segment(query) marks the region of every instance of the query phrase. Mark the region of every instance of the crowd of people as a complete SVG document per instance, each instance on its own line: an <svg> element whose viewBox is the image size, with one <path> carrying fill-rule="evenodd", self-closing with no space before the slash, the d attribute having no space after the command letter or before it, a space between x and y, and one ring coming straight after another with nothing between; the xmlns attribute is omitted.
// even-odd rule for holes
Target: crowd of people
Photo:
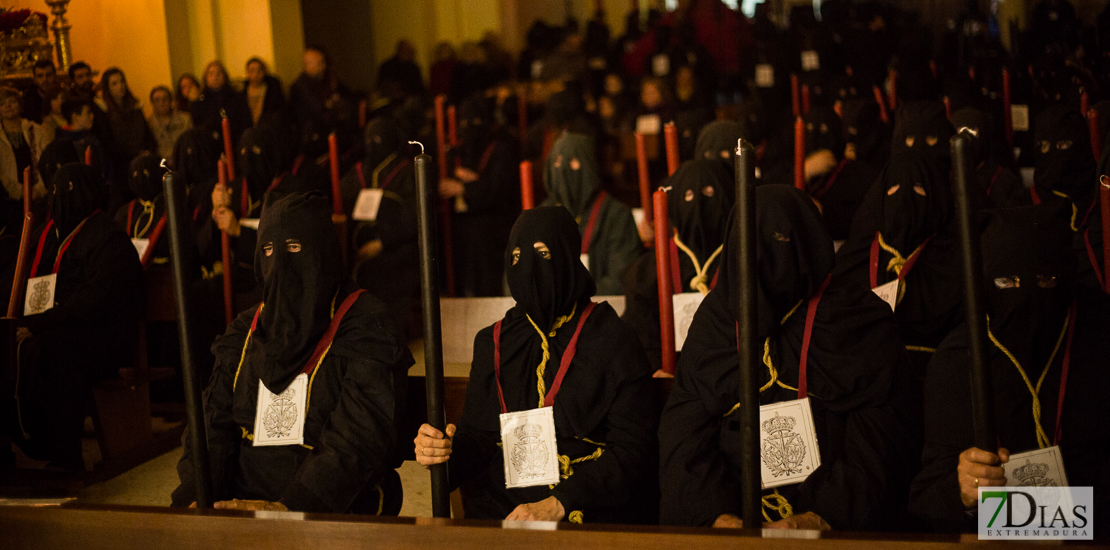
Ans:
<svg viewBox="0 0 1110 550"><path fill-rule="evenodd" d="M1084 26L1066 0L1043 0L1007 50L1000 42L997 19L973 8L953 16L948 33L936 37L914 14L880 2L833 0L791 11L788 27L777 25L761 3L751 19L715 0L692 0L673 12L630 12L624 34L612 39L600 11L583 25L534 23L516 60L491 32L480 43L440 44L426 81L408 40L380 67L376 90L363 97L344 87L319 47L304 51L304 71L286 91L259 58L246 63L247 81L234 85L220 61L150 92L152 114L146 118L121 69L109 68L95 85L89 66L75 62L64 88L44 61L27 91L0 90L0 180L6 193L0 262L12 277L22 218L22 172L31 166L36 226L28 291L39 302L19 336L19 378L3 424L23 452L64 469L79 469L83 392L129 359L141 310L143 272L169 262L161 177L172 169L189 188L191 301L202 368L208 445L219 508L397 514L404 493L395 469L405 457L405 388L420 291L414 140L448 159L438 183L444 294L470 297L511 295L517 305L476 336L463 416L444 431L422 425L412 448L421 465L449 463L451 486L462 488L466 517L741 527L737 280L733 161L739 139L755 148L761 407L798 406L810 423L777 418L761 423L767 433L795 430L815 443L812 472L762 491L767 527L871 531L974 530L976 488L1030 482L1008 466L1020 452L1057 448L1068 475L1053 483L1095 487L1095 507L1106 506L1110 408L1098 392L1106 383L1110 305L1104 289L1099 177L1107 177L1110 107L1110 11ZM964 128L973 136L971 202L981 240L998 450L973 447L964 297L949 139ZM667 190L671 238L661 243L641 216L633 132L660 137L669 122L677 126L680 166L669 174L661 139L647 162L651 186ZM659 284L699 302L680 353L673 387L664 406L651 383L661 372ZM187 443L173 505L188 506L197 499ZM339 141L339 213L332 209L328 135ZM225 120L235 143L234 179L218 175ZM520 161L532 162L536 208L522 211ZM453 107L449 136L437 144L437 96ZM224 326L222 274L232 275L236 318ZM670 247L673 281L657 281L655 247ZM803 126L804 163L795 162L795 120ZM624 315L593 297L624 295ZM770 468L796 475L801 466L788 461Z"/></svg>

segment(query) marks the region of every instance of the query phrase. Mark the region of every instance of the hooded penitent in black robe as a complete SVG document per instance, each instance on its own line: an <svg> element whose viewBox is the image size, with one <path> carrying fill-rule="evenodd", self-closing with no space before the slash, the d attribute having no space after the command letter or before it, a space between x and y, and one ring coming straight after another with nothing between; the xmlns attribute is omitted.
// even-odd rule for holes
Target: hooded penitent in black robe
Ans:
<svg viewBox="0 0 1110 550"><path fill-rule="evenodd" d="M827 135L821 139L813 138L814 147L821 143L840 159L836 167L829 173L808 182L810 194L822 204L822 220L834 241L846 240L850 235L851 224L867 193L877 179L886 160L886 151L882 144L885 139L884 130L879 120L878 106L871 99L849 99L842 104L840 122L834 119L824 122L831 129L842 128L840 139L833 135ZM847 155L848 144L854 152L854 156ZM819 122L814 129L819 135L821 127ZM807 122L807 144L810 131ZM816 151L808 144L807 151Z"/></svg>
<svg viewBox="0 0 1110 550"><path fill-rule="evenodd" d="M593 139L581 134L566 132L554 143L545 169L548 194L544 205L560 205L566 208L575 219L583 239L582 251L589 254L589 270L599 295L622 295L625 291L620 278L629 265L634 262L643 250L630 209L602 190Z"/></svg>
<svg viewBox="0 0 1110 550"><path fill-rule="evenodd" d="M657 498L655 486L657 409L649 365L632 329L622 322L606 302L597 303L581 328L576 350L553 404L561 480L557 485L507 489L499 433L500 408L494 366L494 326L477 333L463 416L454 437L450 466L452 486L462 485L467 518L503 519L519 505L556 497L565 509L569 522L645 523L654 521ZM504 258L510 288L516 304L500 322L500 384L509 413L534 409L554 383L560 362L594 294L594 282L579 260L580 238L573 219L562 208L542 207L523 212L514 226ZM545 256L534 246L543 242L550 252Z"/></svg>
<svg viewBox="0 0 1110 550"><path fill-rule="evenodd" d="M1077 231L1073 240L1073 244L1078 260L1078 267L1077 280L1079 284L1100 290L1104 289L1104 264L1101 204L1101 198L1096 194L1085 220L1077 221ZM1104 148L1104 152L1099 161L1097 171L1093 177L1097 182L1110 173L1110 148Z"/></svg>
<svg viewBox="0 0 1110 550"><path fill-rule="evenodd" d="M1034 181L1037 186L1050 190L1054 193L1068 197L1076 205L1077 219L1073 222L1078 225L1096 197L1096 163L1090 144L1089 130L1085 119L1076 109L1058 102L1046 108L1034 119L1034 152L1035 156Z"/></svg>
<svg viewBox="0 0 1110 550"><path fill-rule="evenodd" d="M1110 372L1105 367L1110 351L1110 302L1105 295L1075 285L1075 258L1070 246L1070 203L1057 199L1040 205L991 212L990 223L982 237L985 301L989 314L989 335L998 342L985 341L999 445L1013 454L1038 449L1037 423L1042 427L1046 445L1059 444L1069 486L1094 486L1094 510L1110 507L1110 435L1105 428L1110 419L1110 404L1102 390L1110 383ZM962 325L944 340L928 367L925 391L925 442L921 471L913 482L909 511L928 520L936 530L974 532L976 517L964 511L956 472L960 453L974 446L966 329ZM1040 414L1036 424L1032 418L1033 396L1014 363L1015 359L1032 382L1042 377L1039 393ZM1071 343L1062 417L1057 416L1063 365L1070 337ZM1108 527L1107 517L1094 515L1096 535ZM1073 320L1068 319L1070 307L1076 308Z"/></svg>
<svg viewBox="0 0 1110 550"><path fill-rule="evenodd" d="M161 165L161 159L147 151L133 159L128 168L127 175L129 186L135 197L116 211L115 219L131 239L149 239L153 238L161 219L166 215L165 200L163 192L162 178L166 171ZM170 252L168 229L164 227L160 230L147 266L162 265L168 263Z"/></svg>
<svg viewBox="0 0 1110 550"><path fill-rule="evenodd" d="M104 184L93 168L75 163L62 166L53 179L52 221L40 261L32 269L37 277L51 273L58 256L59 245L69 239L59 262L53 308L27 318L28 328L33 336L19 346L19 383L16 395L19 422L11 424L15 436L26 434L20 444L31 458L54 461L60 467L82 471L81 437L91 384L118 374L118 369L131 364L142 299L141 267L134 247L112 218L99 210ZM31 242L37 247L43 228L34 233Z"/></svg>
<svg viewBox="0 0 1110 550"><path fill-rule="evenodd" d="M857 214L850 237L837 254L834 276L863 289L869 289L894 281L917 249L921 250L902 282L895 314L901 329L902 340L910 351L915 376L921 376L932 351L953 328L962 322L964 313L959 250L953 221L954 205L947 174L938 169L938 163L926 153L914 150L904 150L894 154L869 192ZM871 255L876 246L877 233L879 237L875 285L871 279Z"/></svg>
<svg viewBox="0 0 1110 550"><path fill-rule="evenodd" d="M406 328L415 302L419 295L419 256L416 213L418 208L412 155L399 121L388 114L371 120L364 131L366 156L350 170L341 182L341 192L351 234L350 242L356 282L389 306L401 328ZM351 217L359 195L363 189L382 189L382 198L375 221L358 221ZM373 258L361 258L358 251L366 244L376 240L381 242L381 251Z"/></svg>
<svg viewBox="0 0 1110 550"><path fill-rule="evenodd" d="M332 319L332 315L355 289L343 274L338 239L331 222L328 200L319 193L290 195L267 204L259 230L259 245L254 262L265 302L242 312L212 348L217 358L215 371L204 393L204 413L216 500L249 499L279 501L292 510L311 512L397 514L402 498L394 450L398 413L402 411L406 372L414 361L384 305L368 294L360 295L340 323L330 347L310 377L303 445L253 447L253 436L260 381L275 394L284 391L305 366ZM173 492L173 506L187 506L196 499L189 443L177 468L182 484ZM250 330L257 311L257 326Z"/></svg>
<svg viewBox="0 0 1110 550"><path fill-rule="evenodd" d="M977 209L992 208L999 208L1037 204L1050 196L1052 190L1037 186L1031 189L1027 189L1016 172L1011 168L1012 162L1008 162L997 151L999 141L1004 138L995 130L989 115L970 106L954 112L949 119L956 129L969 128L977 138L971 142L971 161L973 168L972 206Z"/></svg>
<svg viewBox="0 0 1110 550"><path fill-rule="evenodd" d="M456 160L460 166L477 174L478 179L464 184L464 191L460 201L454 199L448 200L455 207L452 219L453 254L458 291L465 296L499 296L503 294L503 267L500 261L514 217L520 208L519 173L515 151L509 140L495 132L493 114L485 98L475 95L462 103L458 110L458 137L461 142ZM448 168L449 177L454 175L454 165Z"/></svg>
<svg viewBox="0 0 1110 550"><path fill-rule="evenodd" d="M723 246L728 213L732 206L733 180L723 163L718 160L695 159L682 164L664 185L671 187L668 193L668 217L679 241L693 254L704 272L701 278L689 254L673 242L669 243L672 267L680 272L665 283L675 293L699 291L699 286L704 285L706 292L712 288L720 263L720 250ZM652 365L658 370L661 366L661 341L656 258L653 252L641 255L621 277L626 293L625 310L621 318L635 329Z"/></svg>
<svg viewBox="0 0 1110 550"><path fill-rule="evenodd" d="M211 193L217 180L217 164L222 148L222 141L218 134L202 128L192 128L184 132L175 144L172 165L176 173L184 180L188 193L188 208L202 266L209 270L221 257L219 232L211 220L212 209Z"/></svg>
<svg viewBox="0 0 1110 550"><path fill-rule="evenodd" d="M816 309L808 356L807 381L822 464L804 482L776 489L797 514L812 511L838 530L865 530L887 528L902 509L910 477L915 470L918 448L907 405L906 354L888 307L869 290L834 280L825 289ZM741 434L738 420L737 293L735 215L732 215L716 288L708 295L695 315L677 370L677 377L660 424L661 521L666 524L709 526L722 514L741 515L739 463ZM798 369L809 300L826 284L833 264L833 247L814 204L806 194L790 186L768 185L757 187L758 334L766 343L764 357L777 370L776 384L769 369L759 368L761 405L797 399ZM766 519L779 520L782 513L765 506Z"/></svg>
<svg viewBox="0 0 1110 550"><path fill-rule="evenodd" d="M702 159L711 159L718 160L724 163L726 168L731 171L738 140L747 137L748 132L740 122L729 120L717 120L706 125L699 134L696 141L693 158L697 160Z"/></svg>

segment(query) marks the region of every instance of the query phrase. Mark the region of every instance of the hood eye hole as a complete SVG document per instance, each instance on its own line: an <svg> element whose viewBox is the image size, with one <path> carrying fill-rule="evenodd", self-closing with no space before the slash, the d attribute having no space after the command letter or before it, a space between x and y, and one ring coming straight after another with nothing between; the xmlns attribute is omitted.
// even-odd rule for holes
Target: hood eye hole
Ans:
<svg viewBox="0 0 1110 550"><path fill-rule="evenodd" d="M548 247L543 241L537 242L533 244L534 248L540 257L546 260L551 260L552 256L550 251Z"/></svg>
<svg viewBox="0 0 1110 550"><path fill-rule="evenodd" d="M711 186L707 186L702 189L702 192L703 196L708 197L713 197L715 193L715 189Z"/></svg>
<svg viewBox="0 0 1110 550"><path fill-rule="evenodd" d="M1048 141L1041 141L1040 144L1040 149L1041 153L1048 153L1049 151L1052 147L1052 143Z"/></svg>
<svg viewBox="0 0 1110 550"><path fill-rule="evenodd" d="M1056 146L1058 150L1066 150L1070 148L1074 143L1070 140L1062 140L1057 142Z"/></svg>
<svg viewBox="0 0 1110 550"><path fill-rule="evenodd" d="M777 231L772 231L771 236L774 240L782 242L790 242L790 237L784 234Z"/></svg>
<svg viewBox="0 0 1110 550"><path fill-rule="evenodd" d="M562 155L557 155L555 158L553 165L554 167L558 168L562 166L562 162L563 158Z"/></svg>
<svg viewBox="0 0 1110 550"><path fill-rule="evenodd" d="M926 144L931 147L936 145L938 141L938 137L936 136L931 136L931 135L926 137Z"/></svg>
<svg viewBox="0 0 1110 550"><path fill-rule="evenodd" d="M694 197L694 191L691 189L687 189L684 194L684 201L689 202L693 201Z"/></svg>
<svg viewBox="0 0 1110 550"><path fill-rule="evenodd" d="M570 161L570 168L575 171L579 170L581 167L581 162L576 158L572 158Z"/></svg>
<svg viewBox="0 0 1110 550"><path fill-rule="evenodd" d="M521 251L519 247L515 247L511 254L511 265L515 265L519 262L521 255Z"/></svg>
<svg viewBox="0 0 1110 550"><path fill-rule="evenodd" d="M273 247L272 243L267 243L267 244L263 246L263 251L265 256L268 257L272 256L273 252Z"/></svg>
<svg viewBox="0 0 1110 550"><path fill-rule="evenodd" d="M1003 289L1020 288L1020 277L1015 276L1011 277L999 277L994 279L994 284L996 288Z"/></svg>
<svg viewBox="0 0 1110 550"><path fill-rule="evenodd" d="M926 191L924 187L919 184L916 184L913 189L915 193L921 196L926 196Z"/></svg>
<svg viewBox="0 0 1110 550"><path fill-rule="evenodd" d="M731 155L729 150L722 150L720 153L720 157L725 160L729 160L731 157ZM707 152L706 157L710 159L711 154Z"/></svg>
<svg viewBox="0 0 1110 550"><path fill-rule="evenodd" d="M895 184L887 190L886 195L891 196L897 192L900 188L900 184Z"/></svg>
<svg viewBox="0 0 1110 550"><path fill-rule="evenodd" d="M820 131L823 135L828 133L828 125L824 123L820 125Z"/></svg>
<svg viewBox="0 0 1110 550"><path fill-rule="evenodd" d="M911 135L912 136L906 136L905 141L905 143L907 147L913 147L913 146L915 142L915 137Z"/></svg>

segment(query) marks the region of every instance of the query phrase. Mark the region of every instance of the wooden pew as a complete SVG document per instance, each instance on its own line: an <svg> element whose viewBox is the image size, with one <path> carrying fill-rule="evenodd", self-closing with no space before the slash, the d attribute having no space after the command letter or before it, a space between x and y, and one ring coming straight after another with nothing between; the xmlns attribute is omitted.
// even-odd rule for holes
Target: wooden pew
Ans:
<svg viewBox="0 0 1110 550"><path fill-rule="evenodd" d="M646 526L586 525L544 522L513 522L311 514L292 512L251 512L116 506L74 505L47 507L16 506L0 508L0 529L7 549L79 548L92 550L142 548L152 550L228 548L247 550L258 548L327 548L333 550L376 548L425 550L435 548L488 550L492 548L567 549L649 548L654 549L679 548L683 550L758 549L777 550L781 549L850 550L868 546L902 550L943 550L982 546L973 535L926 535L800 531L768 531Z"/></svg>

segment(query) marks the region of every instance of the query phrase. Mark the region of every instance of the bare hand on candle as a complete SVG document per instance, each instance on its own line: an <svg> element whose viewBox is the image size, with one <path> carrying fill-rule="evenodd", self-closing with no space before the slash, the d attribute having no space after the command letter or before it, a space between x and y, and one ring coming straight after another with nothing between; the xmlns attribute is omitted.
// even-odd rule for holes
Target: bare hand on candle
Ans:
<svg viewBox="0 0 1110 550"><path fill-rule="evenodd" d="M213 207L215 209L230 207L232 198L230 188L226 185L217 183L213 189L211 196Z"/></svg>
<svg viewBox="0 0 1110 550"><path fill-rule="evenodd" d="M986 451L974 447L966 450L960 454L957 470L961 501L967 509L975 506L978 500L978 488L990 486L1005 486L1006 482L1005 472L1002 465L1008 462L1010 454L1006 448L999 448L997 454Z"/></svg>
<svg viewBox="0 0 1110 550"><path fill-rule="evenodd" d="M673 378L676 376L661 369L653 372L653 378Z"/></svg>
<svg viewBox="0 0 1110 550"><path fill-rule="evenodd" d="M461 167L457 167L455 171L455 177L464 183L468 183L479 180L479 175L475 172L466 168Z"/></svg>
<svg viewBox="0 0 1110 550"><path fill-rule="evenodd" d="M831 172L837 166L838 162L832 152L826 149L821 149L810 154L805 158L804 171L806 180L825 175Z"/></svg>
<svg viewBox="0 0 1110 550"><path fill-rule="evenodd" d="M414 451L417 462L426 468L432 465L447 462L452 451L452 438L456 431L455 425L449 424L446 428L447 435L445 438L443 433L428 424L423 424L419 429L418 434L414 441L415 447Z"/></svg>
<svg viewBox="0 0 1110 550"><path fill-rule="evenodd" d="M654 233L654 226L644 218L637 226L637 230L640 238L645 246L650 246L654 241L655 236Z"/></svg>
<svg viewBox="0 0 1110 550"><path fill-rule="evenodd" d="M459 180L449 178L445 178L440 181L438 189L440 197L444 199L447 199L461 195L465 192L465 188Z"/></svg>
<svg viewBox="0 0 1110 550"><path fill-rule="evenodd" d="M519 505L506 517L506 521L561 521L565 515L565 509L555 496L551 496L537 502Z"/></svg>
<svg viewBox="0 0 1110 550"><path fill-rule="evenodd" d="M831 526L815 513L811 512L804 513L770 523L764 523L763 529L791 529L814 530L831 530Z"/></svg>
<svg viewBox="0 0 1110 550"><path fill-rule="evenodd" d="M738 516L731 514L721 514L714 522L712 526L714 528L743 528L743 522Z"/></svg>
<svg viewBox="0 0 1110 550"><path fill-rule="evenodd" d="M240 233L240 228L237 216L228 208L222 207L213 211L212 217L220 230L231 236L238 237Z"/></svg>

